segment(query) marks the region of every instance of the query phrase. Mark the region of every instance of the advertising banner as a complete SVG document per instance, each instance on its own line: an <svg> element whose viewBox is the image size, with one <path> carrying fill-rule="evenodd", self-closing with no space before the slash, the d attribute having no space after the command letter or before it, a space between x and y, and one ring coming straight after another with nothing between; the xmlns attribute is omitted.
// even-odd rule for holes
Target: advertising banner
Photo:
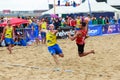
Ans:
<svg viewBox="0 0 120 80"><path fill-rule="evenodd" d="M109 34L120 33L120 25L119 24L115 24L113 25L103 25L102 28L102 33L105 34Z"/></svg>
<svg viewBox="0 0 120 80"><path fill-rule="evenodd" d="M89 26L88 31L88 35L91 36L95 36L102 35L102 26L98 25L94 25L96 26Z"/></svg>
<svg viewBox="0 0 120 80"><path fill-rule="evenodd" d="M24 32L26 40L26 41L33 40L34 40L34 35L33 37L32 29L25 29Z"/></svg>
<svg viewBox="0 0 120 80"><path fill-rule="evenodd" d="M120 24L116 24L114 25L89 25L88 31L88 35L91 36L99 36L109 34L107 35L111 34L120 33ZM67 35L69 31L71 34L72 35L74 35L75 31L74 28L67 26L69 27L63 27L58 29L58 33L56 35L58 39L63 39L69 37ZM16 32L23 35L24 36L24 40L25 38L27 42L32 40L33 42L34 40L34 36L32 32L32 29L26 28L28 29L24 28L26 29L16 29ZM41 41L41 34L39 34L39 38Z"/></svg>
<svg viewBox="0 0 120 80"><path fill-rule="evenodd" d="M56 37L60 39L60 38L64 39L62 38L67 38L68 31L69 33L70 31L71 35L74 35L74 29L71 27L63 27L65 28L60 28L58 29L58 33L56 35L58 36Z"/></svg>

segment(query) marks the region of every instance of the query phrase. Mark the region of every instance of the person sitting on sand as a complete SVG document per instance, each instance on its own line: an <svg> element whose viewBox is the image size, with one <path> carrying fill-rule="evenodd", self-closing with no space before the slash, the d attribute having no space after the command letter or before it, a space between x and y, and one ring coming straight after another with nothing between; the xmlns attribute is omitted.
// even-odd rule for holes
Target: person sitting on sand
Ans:
<svg viewBox="0 0 120 80"><path fill-rule="evenodd" d="M55 30L54 29L54 25L52 24L49 25L49 30L42 29L41 32L46 32L46 41L48 48L49 53L50 52L53 57L55 62L56 62L57 65L59 65L59 62L56 55L59 55L60 57L64 57L64 54L63 54L61 49L57 43L56 37L56 33L59 31Z"/></svg>
<svg viewBox="0 0 120 80"><path fill-rule="evenodd" d="M80 57L82 57L95 52L93 51L95 50L92 50L88 52L84 52L85 40L88 36L87 35L87 30L88 30L85 22L81 22L81 29L76 31L77 32L73 35L75 36L71 36L69 32L68 35L68 36L72 41L75 40L76 40L76 42L78 49L78 53Z"/></svg>

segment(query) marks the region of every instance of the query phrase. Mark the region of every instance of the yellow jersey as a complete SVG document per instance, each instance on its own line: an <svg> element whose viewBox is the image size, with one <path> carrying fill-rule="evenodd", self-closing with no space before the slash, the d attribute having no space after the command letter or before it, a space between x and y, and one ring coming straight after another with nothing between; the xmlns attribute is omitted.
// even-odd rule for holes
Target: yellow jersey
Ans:
<svg viewBox="0 0 120 80"><path fill-rule="evenodd" d="M80 25L81 21L82 20L78 19L76 21L76 27L79 28L80 28Z"/></svg>
<svg viewBox="0 0 120 80"><path fill-rule="evenodd" d="M45 22L44 21L41 25L42 30L43 29L47 29L47 23Z"/></svg>
<svg viewBox="0 0 120 80"><path fill-rule="evenodd" d="M57 42L56 38L56 34L51 33L53 32L49 32L46 34L46 38L47 44L48 46L52 46L56 44Z"/></svg>
<svg viewBox="0 0 120 80"><path fill-rule="evenodd" d="M5 34L5 38L12 38L12 34L13 28L11 27L5 26L7 27L6 30Z"/></svg>

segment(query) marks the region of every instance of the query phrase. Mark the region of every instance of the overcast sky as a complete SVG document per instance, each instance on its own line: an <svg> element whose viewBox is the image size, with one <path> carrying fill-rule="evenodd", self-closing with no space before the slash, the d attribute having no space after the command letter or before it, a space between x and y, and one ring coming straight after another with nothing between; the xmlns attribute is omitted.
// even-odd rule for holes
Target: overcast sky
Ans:
<svg viewBox="0 0 120 80"><path fill-rule="evenodd" d="M8 10L6 9L15 10L24 10L22 11L27 10L43 10L48 9L48 4L50 4L54 2L54 0L0 0L0 11L3 10ZM64 1L65 0L60 0L63 5ZM81 0L75 0L74 1L78 2ZM56 0L56 5L57 3L57 1L59 0Z"/></svg>
<svg viewBox="0 0 120 80"><path fill-rule="evenodd" d="M55 1L53 0L0 0L0 11L9 9L12 10L23 10L21 11L28 10L43 10L48 9L48 3L52 3ZM120 5L120 0L108 0L108 3L113 5L116 4ZM82 0L75 0L74 1L76 1L78 3ZM63 5L64 1L63 3L64 0L60 0ZM59 0L56 0L56 5L57 3L57 1ZM68 1L73 1L74 0L71 0Z"/></svg>

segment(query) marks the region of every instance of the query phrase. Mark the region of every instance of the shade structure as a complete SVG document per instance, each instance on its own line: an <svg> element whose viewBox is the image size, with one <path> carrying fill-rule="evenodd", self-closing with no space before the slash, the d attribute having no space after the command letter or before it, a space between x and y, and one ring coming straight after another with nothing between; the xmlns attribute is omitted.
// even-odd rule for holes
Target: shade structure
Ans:
<svg viewBox="0 0 120 80"><path fill-rule="evenodd" d="M120 10L117 9L104 2L96 2L96 0L89 0L92 13L93 12L120 12ZM80 5L81 6L76 7L74 11L75 11L75 13L88 13L89 11L89 5L88 0L85 1L85 2ZM76 11L77 11L78 12L76 12Z"/></svg>
<svg viewBox="0 0 120 80"><path fill-rule="evenodd" d="M29 23L29 21L24 19L16 18L11 18L9 19L11 24L12 25L14 26L26 23ZM0 26L3 27L7 25L7 21L6 21L2 23L1 22Z"/></svg>
<svg viewBox="0 0 120 80"><path fill-rule="evenodd" d="M88 0L85 1L85 2L76 7L70 6L56 6L55 10L56 14L64 14L77 13L89 13L90 9L89 11L89 7ZM120 10L117 9L104 2L96 2L96 0L89 0L91 9L91 12L120 12ZM43 14L54 14L54 8L51 9L47 11L42 13Z"/></svg>
<svg viewBox="0 0 120 80"><path fill-rule="evenodd" d="M75 7L71 6L56 6L55 9L55 14L65 14L74 13ZM47 14L54 14L54 8L51 9L47 11L42 13L42 15Z"/></svg>

